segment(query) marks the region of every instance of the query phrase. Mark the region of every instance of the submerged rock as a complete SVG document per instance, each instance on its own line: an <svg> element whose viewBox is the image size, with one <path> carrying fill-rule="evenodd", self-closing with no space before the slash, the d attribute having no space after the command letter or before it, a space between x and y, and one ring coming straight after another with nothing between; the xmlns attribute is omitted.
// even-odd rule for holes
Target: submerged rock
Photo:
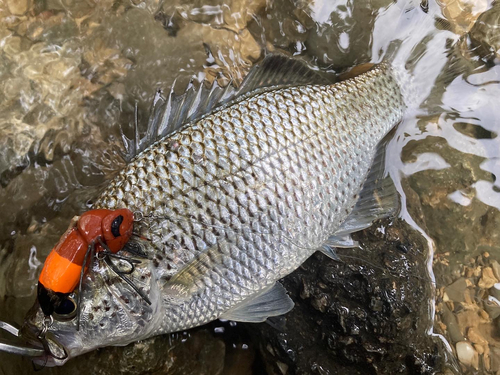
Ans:
<svg viewBox="0 0 500 375"><path fill-rule="evenodd" d="M494 2L491 8L482 14L477 20L469 34L472 45L479 56L486 60L491 60L500 57L500 2Z"/></svg>
<svg viewBox="0 0 500 375"><path fill-rule="evenodd" d="M343 262L334 262L318 252L296 271L284 279L283 283L295 304L294 309L284 317L286 322L283 327L262 324L250 330L259 347L269 374L357 374L434 373L444 366L444 355L439 344L426 333L431 324L431 310L432 286L427 276L426 259L427 245L423 238L401 221L397 220L379 225L360 233L356 239L362 244L362 250L348 249L338 250Z"/></svg>
<svg viewBox="0 0 500 375"><path fill-rule="evenodd" d="M473 366L477 368L478 359L478 355L470 343L465 341L461 341L456 344L457 356L461 363L468 366Z"/></svg>

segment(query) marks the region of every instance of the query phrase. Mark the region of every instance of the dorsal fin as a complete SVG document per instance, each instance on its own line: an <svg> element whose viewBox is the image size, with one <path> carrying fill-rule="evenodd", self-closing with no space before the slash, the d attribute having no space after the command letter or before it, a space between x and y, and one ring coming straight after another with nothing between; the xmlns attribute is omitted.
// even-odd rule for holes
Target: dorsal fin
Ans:
<svg viewBox="0 0 500 375"><path fill-rule="evenodd" d="M144 136L140 138L137 123L137 115L133 138L128 138L120 127L122 139L125 146L124 158L128 162L145 149L157 141L181 128L186 124L193 122L223 106L245 98L254 93L260 92L281 87L311 84L327 84L331 82L306 66L301 62L282 55L269 55L259 64L252 68L240 87L236 88L230 83L224 87L219 86L216 80L209 86L202 82L198 87L192 81L181 96L174 93L175 82L165 98L159 90L155 96L147 128Z"/></svg>
<svg viewBox="0 0 500 375"><path fill-rule="evenodd" d="M282 86L293 86L334 83L321 76L318 72L314 71L308 67L303 62L292 59L283 55L268 55L261 63L253 67L241 85L236 94L238 96L247 94L257 89L268 87Z"/></svg>

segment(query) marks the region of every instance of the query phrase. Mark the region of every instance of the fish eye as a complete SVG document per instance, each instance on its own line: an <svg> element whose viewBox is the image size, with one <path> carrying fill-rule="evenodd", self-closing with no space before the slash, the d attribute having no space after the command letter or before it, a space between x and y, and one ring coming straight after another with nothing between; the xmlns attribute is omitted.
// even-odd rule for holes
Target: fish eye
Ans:
<svg viewBox="0 0 500 375"><path fill-rule="evenodd" d="M53 316L56 320L61 321L67 321L73 319L76 315L77 309L77 305L74 299L70 297L65 297L54 310Z"/></svg>
<svg viewBox="0 0 500 375"><path fill-rule="evenodd" d="M124 218L123 215L118 215L113 221L111 225L111 232L115 238L120 236L121 235L119 230L120 228L121 223L122 223Z"/></svg>

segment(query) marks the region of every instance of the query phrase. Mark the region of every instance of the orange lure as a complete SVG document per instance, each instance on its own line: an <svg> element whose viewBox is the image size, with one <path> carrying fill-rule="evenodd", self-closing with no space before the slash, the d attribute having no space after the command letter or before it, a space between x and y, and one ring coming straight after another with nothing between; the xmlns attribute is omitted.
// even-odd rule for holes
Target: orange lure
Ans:
<svg viewBox="0 0 500 375"><path fill-rule="evenodd" d="M43 313L47 316L57 313L66 314L75 307L73 302L68 302L68 295L78 287L81 277L88 267L87 257L91 248L97 253L105 251L115 254L124 247L131 237L133 228L133 213L127 209L110 210L104 209L97 209L85 212L78 219L75 225L68 229L46 259L38 283L38 300Z"/></svg>

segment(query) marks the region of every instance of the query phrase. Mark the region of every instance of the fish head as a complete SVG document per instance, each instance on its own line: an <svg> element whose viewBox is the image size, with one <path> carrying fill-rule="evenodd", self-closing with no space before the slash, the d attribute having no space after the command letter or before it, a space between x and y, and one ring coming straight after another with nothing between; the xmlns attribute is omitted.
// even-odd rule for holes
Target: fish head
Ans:
<svg viewBox="0 0 500 375"><path fill-rule="evenodd" d="M49 317L44 313L38 299L28 312L20 332L22 337L29 342L38 346L43 345L47 354L45 358L35 358L36 363L45 366L55 366L62 365L69 359L101 347L110 346L120 346L152 336L160 327L163 314L161 313L162 303L155 276L156 268L150 259L141 259L140 263L134 264L133 271L123 275L139 289L144 298L117 274L116 270L128 271L120 260L95 260L83 279L80 298L77 290L66 297L66 308L55 311Z"/></svg>

